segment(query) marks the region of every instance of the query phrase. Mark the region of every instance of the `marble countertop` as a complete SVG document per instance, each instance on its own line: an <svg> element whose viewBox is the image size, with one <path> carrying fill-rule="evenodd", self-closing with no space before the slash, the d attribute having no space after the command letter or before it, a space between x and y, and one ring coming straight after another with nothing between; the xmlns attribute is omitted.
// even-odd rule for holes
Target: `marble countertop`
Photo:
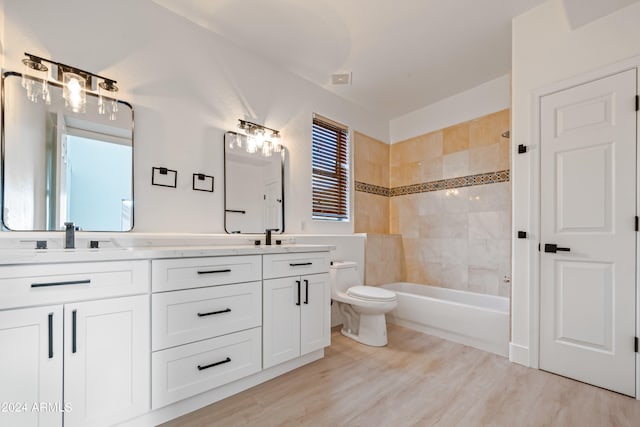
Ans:
<svg viewBox="0 0 640 427"><path fill-rule="evenodd" d="M0 249L0 265L11 265L53 263L89 262L177 258L241 255L254 255L288 253L302 253L334 250L336 246L326 245L318 245L287 244L283 245L260 246L252 245L226 245L204 246L165 246L143 247L109 247L94 249L85 248L71 249L25 249L21 248L9 249Z"/></svg>

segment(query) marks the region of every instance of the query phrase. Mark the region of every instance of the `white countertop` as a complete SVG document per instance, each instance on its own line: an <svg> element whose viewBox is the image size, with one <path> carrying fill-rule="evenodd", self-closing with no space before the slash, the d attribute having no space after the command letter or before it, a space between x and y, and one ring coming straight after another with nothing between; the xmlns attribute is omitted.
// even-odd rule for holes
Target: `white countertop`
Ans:
<svg viewBox="0 0 640 427"><path fill-rule="evenodd" d="M270 246L240 245L192 246L121 247L110 247L94 249L85 248L71 249L45 249L41 250L17 248L13 249L0 249L0 265L40 264L45 263L90 262L171 258L181 258L238 255L255 255L283 253L297 253L327 251L334 250L336 246L326 245L316 245L287 244Z"/></svg>

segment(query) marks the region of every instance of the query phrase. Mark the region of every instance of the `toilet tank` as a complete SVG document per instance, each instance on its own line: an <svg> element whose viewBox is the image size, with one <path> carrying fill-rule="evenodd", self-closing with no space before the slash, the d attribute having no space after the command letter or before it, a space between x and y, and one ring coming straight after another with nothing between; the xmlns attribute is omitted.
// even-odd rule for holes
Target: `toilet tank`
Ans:
<svg viewBox="0 0 640 427"><path fill-rule="evenodd" d="M333 261L330 270L331 292L334 296L336 292L345 293L347 289L353 286L357 286L362 285L357 269L357 263L352 261Z"/></svg>

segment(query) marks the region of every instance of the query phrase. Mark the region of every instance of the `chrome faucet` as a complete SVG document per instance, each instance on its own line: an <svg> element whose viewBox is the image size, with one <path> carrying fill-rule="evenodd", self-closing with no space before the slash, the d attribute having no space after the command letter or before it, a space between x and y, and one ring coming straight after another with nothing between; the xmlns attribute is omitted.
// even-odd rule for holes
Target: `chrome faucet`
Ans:
<svg viewBox="0 0 640 427"><path fill-rule="evenodd" d="M265 232L266 233L265 238L265 245L272 245L272 232L275 231L279 231L279 228L275 228L273 229L266 229Z"/></svg>
<svg viewBox="0 0 640 427"><path fill-rule="evenodd" d="M75 227L73 223L74 222L66 222L64 223L65 227L65 241L64 248L67 249L74 249L75 247Z"/></svg>

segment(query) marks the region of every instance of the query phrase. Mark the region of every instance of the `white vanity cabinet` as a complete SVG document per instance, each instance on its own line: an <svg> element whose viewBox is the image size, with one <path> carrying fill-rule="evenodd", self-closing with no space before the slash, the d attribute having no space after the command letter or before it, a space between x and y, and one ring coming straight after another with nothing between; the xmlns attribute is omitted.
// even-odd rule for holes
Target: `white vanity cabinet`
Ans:
<svg viewBox="0 0 640 427"><path fill-rule="evenodd" d="M157 409L261 371L261 334L262 316L261 255L212 257L152 260L152 348L152 408Z"/></svg>
<svg viewBox="0 0 640 427"><path fill-rule="evenodd" d="M263 368L268 368L330 345L330 306L329 259L328 252L264 255L263 311Z"/></svg>
<svg viewBox="0 0 640 427"><path fill-rule="evenodd" d="M0 267L0 286L7 298L3 300L0 315L0 382L12 387L0 387L0 402L24 403L27 410L24 414L0 413L0 425L61 426L64 417L64 426L109 426L145 413L150 408L149 375L150 328L149 321L149 261L144 261L104 262Z"/></svg>
<svg viewBox="0 0 640 427"><path fill-rule="evenodd" d="M62 426L62 414L61 410L43 411L34 411L33 404L37 405L41 402L62 406L63 377L62 330L62 305L0 311L0 406L0 426L30 427L55 426Z"/></svg>

